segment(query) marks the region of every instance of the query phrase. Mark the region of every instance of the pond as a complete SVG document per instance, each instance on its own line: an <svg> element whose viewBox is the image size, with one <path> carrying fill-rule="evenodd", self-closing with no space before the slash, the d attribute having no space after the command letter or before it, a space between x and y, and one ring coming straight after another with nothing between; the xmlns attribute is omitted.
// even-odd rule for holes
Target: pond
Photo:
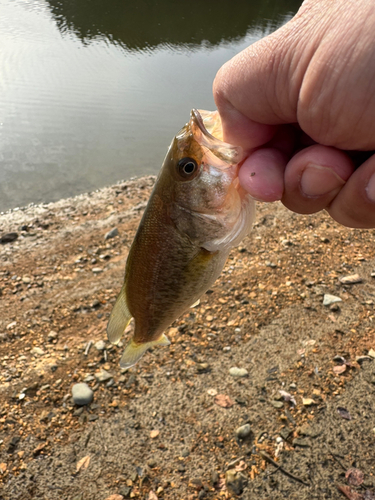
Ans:
<svg viewBox="0 0 375 500"><path fill-rule="evenodd" d="M124 0L0 0L0 211L30 203L47 202L93 190L133 176L157 173L172 138L188 119L191 107L213 109L212 84L215 74L222 64L248 45L275 30L293 16L301 2L293 0L192 0L185 2L178 0L137 0L131 3Z"/></svg>

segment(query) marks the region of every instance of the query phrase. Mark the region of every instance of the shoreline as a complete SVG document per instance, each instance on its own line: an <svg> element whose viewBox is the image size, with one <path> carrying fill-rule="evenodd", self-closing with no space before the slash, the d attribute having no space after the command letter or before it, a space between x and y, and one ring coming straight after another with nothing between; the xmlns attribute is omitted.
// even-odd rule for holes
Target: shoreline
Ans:
<svg viewBox="0 0 375 500"><path fill-rule="evenodd" d="M374 278L375 260L374 230L352 230L338 226L324 212L311 217L292 214L279 203L258 205L254 230L231 253L223 272L198 306L175 321L165 332L172 345L147 352L136 366L125 372L118 367L126 337L115 347L106 340L106 324L122 282L127 254L156 178L152 175L119 182L108 187L55 202L24 207L0 216L0 235L14 230L20 234L15 241L0 245L0 422L0 476L4 500L32 500L37 497L53 500L103 500L113 494L123 498L156 498L196 500L236 497L231 487L243 492L244 497L284 499L286 490L291 500L307 500L327 496L339 500L336 483L344 483L342 467L330 455L332 449L349 469L355 455L356 465L364 473L367 490L375 490L375 466L372 457L375 444L375 420L374 402L375 360L368 354L375 350ZM72 400L72 385L85 382L95 394L92 403L79 407ZM264 461L264 452L306 483L313 472L314 484L302 487ZM341 284L339 277L358 273L363 281L354 285ZM324 294L337 295L342 301L329 307L323 305ZM238 439L239 429L249 424L251 432L245 439ZM283 400L280 389L292 395L296 404ZM337 407L347 410L339 415ZM117 227L118 234L108 236Z"/></svg>

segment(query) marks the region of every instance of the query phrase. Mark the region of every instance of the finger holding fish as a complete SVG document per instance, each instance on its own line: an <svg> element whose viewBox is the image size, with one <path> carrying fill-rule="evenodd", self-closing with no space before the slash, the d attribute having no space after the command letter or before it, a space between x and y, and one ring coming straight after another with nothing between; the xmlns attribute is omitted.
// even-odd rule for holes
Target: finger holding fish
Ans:
<svg viewBox="0 0 375 500"><path fill-rule="evenodd" d="M130 250L126 265L124 283L111 314L107 328L109 341L118 343L132 316L135 321L134 335L127 346L120 362L121 367L129 368L137 362L147 349L156 345L166 345L170 342L163 333L170 324L190 307L194 305L220 274L231 248L240 242L250 229L254 218L254 203L250 196L241 188L238 179L238 165L242 158L242 149L223 142L219 113L193 110L189 121L173 140L165 159Z"/></svg>

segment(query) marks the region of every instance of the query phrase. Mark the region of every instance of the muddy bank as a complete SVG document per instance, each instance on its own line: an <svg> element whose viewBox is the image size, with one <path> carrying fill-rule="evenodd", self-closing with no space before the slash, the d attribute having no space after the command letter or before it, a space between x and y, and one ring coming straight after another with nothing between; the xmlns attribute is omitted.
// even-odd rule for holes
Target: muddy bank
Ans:
<svg viewBox="0 0 375 500"><path fill-rule="evenodd" d="M174 323L167 333L172 346L148 352L137 366L123 373L118 366L123 346L111 346L106 342L105 325L121 283L127 253L154 182L153 176L120 183L99 191L50 204L32 207L0 215L0 237L15 232L18 239L0 245L0 389L1 393L0 418L0 499L103 500L116 493L124 498L207 499L231 498L258 499L345 498L338 485L356 500L374 499L375 387L374 335L375 267L374 231L352 230L338 226L327 215L301 216L290 213L280 204L260 205L254 230L230 256L223 273L198 306ZM72 403L71 386L84 380L94 392L93 403L80 407ZM363 473L363 483L350 485L344 474L353 466ZM361 282L345 285L339 278L358 273ZM324 307L325 293L342 299ZM249 424L244 439L238 429ZM278 470L271 460L282 466Z"/></svg>

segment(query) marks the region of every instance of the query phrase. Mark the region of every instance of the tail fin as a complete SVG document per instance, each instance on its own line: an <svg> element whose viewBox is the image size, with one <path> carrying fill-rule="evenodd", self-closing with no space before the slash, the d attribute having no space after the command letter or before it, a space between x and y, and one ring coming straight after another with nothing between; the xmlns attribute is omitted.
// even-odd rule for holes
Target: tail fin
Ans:
<svg viewBox="0 0 375 500"><path fill-rule="evenodd" d="M120 340L123 334L125 329L131 320L132 316L128 308L126 299L125 286L123 286L118 296L110 316L107 327L107 334L109 341L113 344L117 344Z"/></svg>
<svg viewBox="0 0 375 500"><path fill-rule="evenodd" d="M158 340L144 343L138 345L132 338L128 344L124 352L120 361L120 368L127 369L135 365L138 361L149 348L156 346L163 346L171 344L167 337L163 334Z"/></svg>

